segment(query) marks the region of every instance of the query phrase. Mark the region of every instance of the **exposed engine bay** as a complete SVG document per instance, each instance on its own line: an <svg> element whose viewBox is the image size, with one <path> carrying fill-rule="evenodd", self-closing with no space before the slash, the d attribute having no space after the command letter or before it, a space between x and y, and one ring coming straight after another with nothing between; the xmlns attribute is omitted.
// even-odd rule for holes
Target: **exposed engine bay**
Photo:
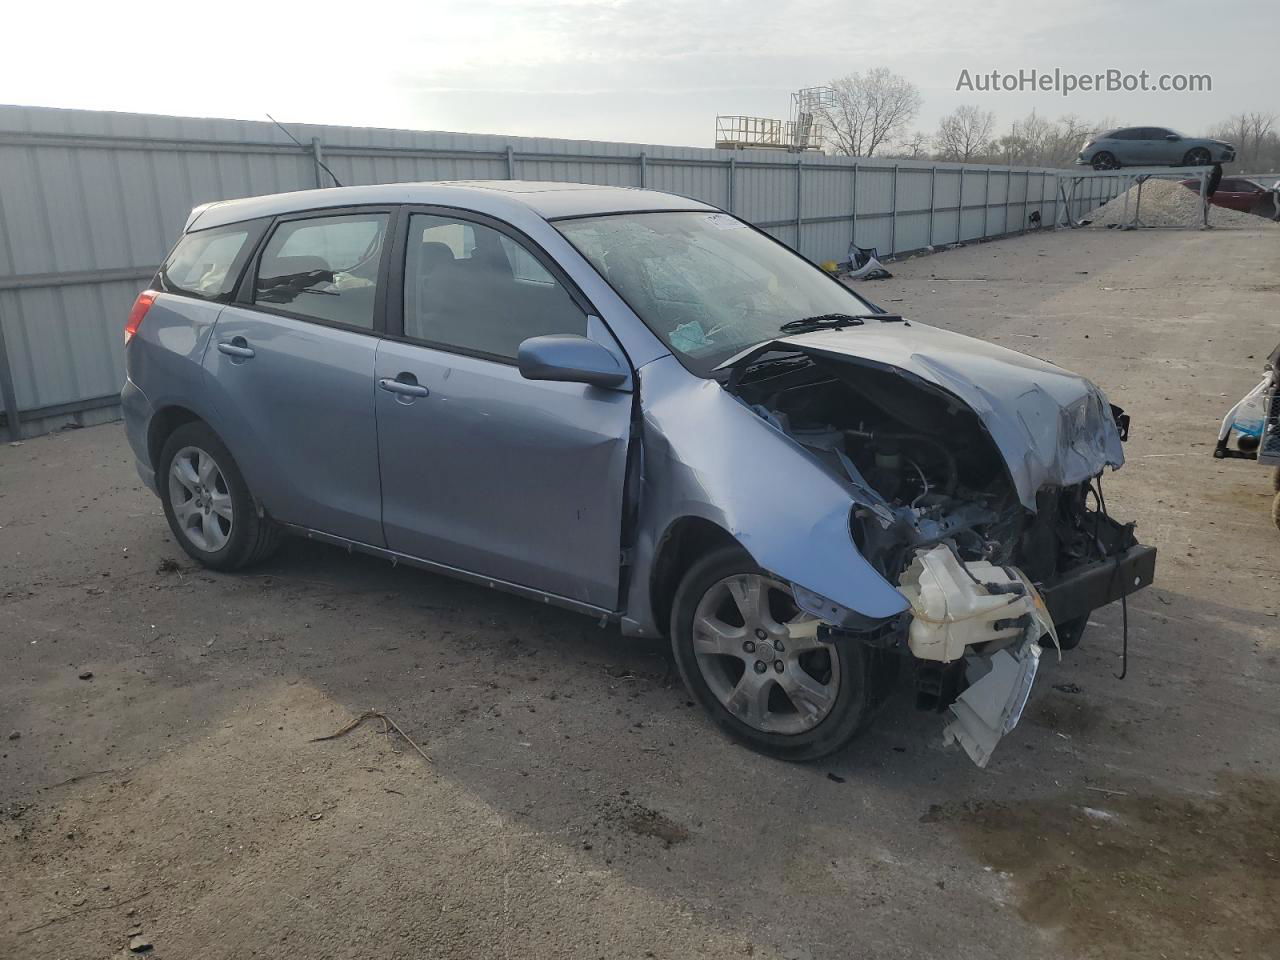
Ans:
<svg viewBox="0 0 1280 960"><path fill-rule="evenodd" d="M1035 580L1047 579L1076 562L1111 554L1123 536L1090 502L1092 484L1039 491L1035 514L1024 509L1012 486L1005 463L980 419L969 407L929 384L907 385L899 371L827 361L802 355L760 367L731 386L737 396L773 425L807 449L852 486L860 502L851 519L853 536L862 553L886 579L896 583L919 548L950 540L962 559L1020 566Z"/></svg>
<svg viewBox="0 0 1280 960"><path fill-rule="evenodd" d="M910 655L915 667L918 707L952 711L946 739L959 741L979 765L985 765L997 740L1016 723L1034 678L1040 644L1074 646L1090 608L1117 597L1097 595L1055 598L1056 610L1046 602L1061 583L1071 584L1073 571L1089 571L1091 581L1098 581L1098 568L1138 550L1132 524L1122 525L1106 515L1100 475L1073 485L1038 489L1032 512L1016 492L1006 460L975 410L942 388L906 375L899 369L796 353L777 355L737 371L725 387L762 418L800 445L849 487L855 504L850 517L851 534L864 558L912 603L898 623L862 633L861 641ZM1149 582L1154 566L1154 550L1138 576ZM1127 431L1127 419L1114 407L1118 430ZM849 637L849 631L827 630L833 640Z"/></svg>

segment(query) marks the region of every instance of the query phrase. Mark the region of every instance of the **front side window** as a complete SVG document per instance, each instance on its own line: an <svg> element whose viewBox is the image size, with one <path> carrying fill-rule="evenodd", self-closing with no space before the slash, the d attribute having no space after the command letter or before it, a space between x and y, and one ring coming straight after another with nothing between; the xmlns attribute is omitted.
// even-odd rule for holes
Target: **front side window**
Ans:
<svg viewBox="0 0 1280 960"><path fill-rule="evenodd" d="M254 287L254 302L312 318L365 329L373 329L379 266L389 216L384 213L322 217L282 222L275 230L263 250Z"/></svg>
<svg viewBox="0 0 1280 960"><path fill-rule="evenodd" d="M794 253L727 214L699 212L664 212L611 215L557 222L556 227L587 258L658 337L696 373L707 376L718 363L757 343L787 334L779 330L787 322L831 314L873 314L873 307Z"/></svg>
<svg viewBox="0 0 1280 960"><path fill-rule="evenodd" d="M182 293L204 299L216 299L230 295L235 286L241 254L246 252L250 234L250 225L238 224L230 227L216 228L188 233L181 239L160 271L160 284L166 291Z"/></svg>
<svg viewBox="0 0 1280 960"><path fill-rule="evenodd" d="M435 215L415 214L410 218L406 251L404 297L404 335L428 343L505 359L516 359L520 343L527 338L549 334L586 334L586 314L532 252L516 240L488 226Z"/></svg>

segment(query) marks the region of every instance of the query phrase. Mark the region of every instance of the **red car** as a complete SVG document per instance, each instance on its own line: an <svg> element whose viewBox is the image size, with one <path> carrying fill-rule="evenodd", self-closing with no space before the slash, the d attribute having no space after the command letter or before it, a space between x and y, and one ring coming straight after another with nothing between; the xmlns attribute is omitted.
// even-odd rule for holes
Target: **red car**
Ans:
<svg viewBox="0 0 1280 960"><path fill-rule="evenodd" d="M1223 177L1218 188L1211 199L1212 204L1248 213L1257 213L1267 216L1275 216L1274 196L1271 189L1254 180L1236 177ZM1200 189L1200 179L1186 179L1180 183L1198 193Z"/></svg>

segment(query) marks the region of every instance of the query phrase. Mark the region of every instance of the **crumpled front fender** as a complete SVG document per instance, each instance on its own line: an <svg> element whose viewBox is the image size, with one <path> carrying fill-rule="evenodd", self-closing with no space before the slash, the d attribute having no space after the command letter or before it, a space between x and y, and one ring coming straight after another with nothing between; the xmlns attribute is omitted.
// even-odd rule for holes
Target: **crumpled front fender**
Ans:
<svg viewBox="0 0 1280 960"><path fill-rule="evenodd" d="M723 390L716 381L696 378L669 355L639 369L643 422L640 510L624 627L630 633L646 635L664 630L655 622L649 590L652 568L662 536L679 518L694 516L713 522L733 536L762 568L812 594L827 599L870 621L893 617L907 609L908 601L863 558L853 541L849 521L854 502L848 489L830 475L811 455Z"/></svg>

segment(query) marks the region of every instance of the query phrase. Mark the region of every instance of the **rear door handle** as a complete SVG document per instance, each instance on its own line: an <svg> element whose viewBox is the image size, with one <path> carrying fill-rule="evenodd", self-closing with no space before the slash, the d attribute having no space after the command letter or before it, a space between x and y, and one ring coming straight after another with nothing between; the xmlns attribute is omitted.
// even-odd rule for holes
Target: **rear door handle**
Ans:
<svg viewBox="0 0 1280 960"><path fill-rule="evenodd" d="M383 378L378 381L378 385L383 390L406 397L427 397L430 392L428 388L417 383L415 379L406 380ZM409 374L402 374L401 377L413 377Z"/></svg>
<svg viewBox="0 0 1280 960"><path fill-rule="evenodd" d="M252 358L256 355L254 349L248 346L246 340L242 337L237 336L228 341L222 341L217 344L217 349L221 352L229 356L242 359L247 359Z"/></svg>

